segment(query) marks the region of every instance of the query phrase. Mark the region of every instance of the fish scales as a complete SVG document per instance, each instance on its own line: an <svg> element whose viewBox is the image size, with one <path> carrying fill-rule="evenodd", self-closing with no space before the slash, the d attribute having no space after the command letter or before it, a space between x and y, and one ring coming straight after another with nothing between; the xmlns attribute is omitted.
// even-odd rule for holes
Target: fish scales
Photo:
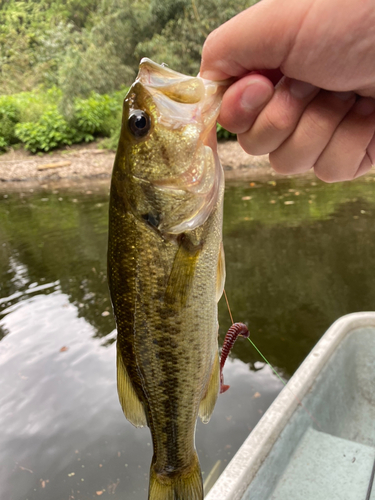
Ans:
<svg viewBox="0 0 375 500"><path fill-rule="evenodd" d="M186 92L179 90L178 81L187 87L188 78L143 59L138 78L125 99L123 125L111 182L108 260L108 278L118 333L117 345L118 383L119 397L126 416L136 426L148 425L151 431L154 453L151 466L149 500L203 500L202 479L194 441L196 422L199 413L204 421L208 421L217 397L219 385L217 301L225 278L221 251L222 228L223 174L217 158L206 144L209 128L214 126L220 103L220 87L212 87L209 97L204 84L191 77L198 90L193 89L186 99L194 102L181 102ZM131 120L146 124L148 130L139 138ZM184 115L179 123L178 117L184 104L191 114L190 121ZM172 78L175 89L167 87ZM163 105L155 105L165 95ZM163 88L159 80L163 77L166 82ZM167 112L172 114L169 124Z"/></svg>

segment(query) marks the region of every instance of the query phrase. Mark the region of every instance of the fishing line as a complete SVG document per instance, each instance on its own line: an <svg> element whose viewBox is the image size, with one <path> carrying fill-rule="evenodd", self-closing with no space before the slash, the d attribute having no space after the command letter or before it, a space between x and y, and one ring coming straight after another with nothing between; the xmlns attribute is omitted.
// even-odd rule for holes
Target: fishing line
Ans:
<svg viewBox="0 0 375 500"><path fill-rule="evenodd" d="M249 336L248 340L272 370L283 384L290 392L295 399L310 418L317 426L319 430L323 430L318 422L302 403L300 399L296 396L290 388L285 380L281 377L270 363L256 346Z"/></svg>
<svg viewBox="0 0 375 500"><path fill-rule="evenodd" d="M228 310L232 324L234 324L233 317L231 311L231 307L230 309L229 303L226 292L225 293L225 289L223 289L223 291L226 302Z"/></svg>
<svg viewBox="0 0 375 500"><path fill-rule="evenodd" d="M269 366L275 374L283 384L285 386L287 386L287 382L281 377L270 363L261 352L250 338L250 337L246 340L248 340L260 355L263 359Z"/></svg>
<svg viewBox="0 0 375 500"><path fill-rule="evenodd" d="M247 337L247 339L270 368L282 383L289 391L301 407L307 414L320 430L323 430L319 423L311 413L307 409L302 403L300 399L295 395L288 385L286 381L282 378L271 364L265 357L250 338L251 337ZM234 322L229 303L225 289L223 291L232 324L233 326Z"/></svg>

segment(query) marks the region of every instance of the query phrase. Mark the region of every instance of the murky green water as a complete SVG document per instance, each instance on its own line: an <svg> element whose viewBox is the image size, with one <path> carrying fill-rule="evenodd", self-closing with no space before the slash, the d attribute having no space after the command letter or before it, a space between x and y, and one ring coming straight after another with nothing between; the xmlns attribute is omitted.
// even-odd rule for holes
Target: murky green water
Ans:
<svg viewBox="0 0 375 500"><path fill-rule="evenodd" d="M152 451L149 430L132 428L125 419L118 403L115 384L115 332L106 281L107 192L94 191L78 193L49 191L12 193L2 188L0 200L0 498L8 500L81 500L100 498L143 500L147 498L148 474ZM367 177L351 183L326 185L308 180L284 180L227 187L224 230L227 267L227 292L235 320L249 323L253 340L283 376L289 378L330 324L341 315L354 311L375 310L375 178ZM218 460L222 470L280 390L281 383L264 364L248 342L240 338L226 367L225 380L232 388L220 398L209 425L198 424L196 442L205 478ZM221 340L230 323L225 304L220 302Z"/></svg>

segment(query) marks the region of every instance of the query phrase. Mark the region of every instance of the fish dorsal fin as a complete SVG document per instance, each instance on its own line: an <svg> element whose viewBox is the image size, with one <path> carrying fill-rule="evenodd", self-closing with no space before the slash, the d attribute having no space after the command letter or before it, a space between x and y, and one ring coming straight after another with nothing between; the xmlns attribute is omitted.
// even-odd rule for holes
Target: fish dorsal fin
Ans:
<svg viewBox="0 0 375 500"><path fill-rule="evenodd" d="M217 269L216 293L216 301L218 302L220 299L223 293L226 275L225 264L225 257L223 244L221 241L219 252L218 262Z"/></svg>
<svg viewBox="0 0 375 500"><path fill-rule="evenodd" d="M135 391L125 366L120 352L117 346L117 386L119 398L125 417L136 427L143 427L147 425L145 410Z"/></svg>
<svg viewBox="0 0 375 500"><path fill-rule="evenodd" d="M220 383L219 357L217 353L213 364L209 382L206 393L201 402L199 408L199 415L203 423L208 423L212 414L218 396Z"/></svg>

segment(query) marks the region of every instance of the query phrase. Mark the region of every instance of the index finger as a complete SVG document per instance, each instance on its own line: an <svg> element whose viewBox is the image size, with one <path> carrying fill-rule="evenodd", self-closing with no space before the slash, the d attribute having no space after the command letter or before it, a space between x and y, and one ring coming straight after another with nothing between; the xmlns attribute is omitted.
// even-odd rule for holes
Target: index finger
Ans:
<svg viewBox="0 0 375 500"><path fill-rule="evenodd" d="M287 57L302 21L309 2L291 1L289 6L294 8L284 8L284 2L272 0L262 0L261 2L242 12L212 32L208 37L203 47L200 75L204 78L219 81L235 76L239 77L252 70L272 69L279 68Z"/></svg>

